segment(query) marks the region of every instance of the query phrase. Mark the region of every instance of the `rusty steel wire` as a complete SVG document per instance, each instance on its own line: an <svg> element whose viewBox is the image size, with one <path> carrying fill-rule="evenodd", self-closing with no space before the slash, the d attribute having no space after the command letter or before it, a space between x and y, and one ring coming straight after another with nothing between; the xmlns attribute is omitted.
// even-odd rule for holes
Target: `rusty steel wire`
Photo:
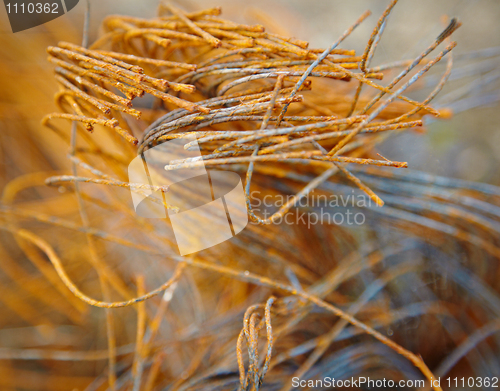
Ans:
<svg viewBox="0 0 500 391"><path fill-rule="evenodd" d="M93 44L64 42L46 48L59 90L54 101L61 111L46 115L42 121L70 150L61 152L65 163L44 166L43 172L25 173L4 186L0 207L0 232L13 241L0 245L0 268L24 295L17 297L3 289L0 302L32 327L39 322L58 328L51 314L84 330L93 330L96 345L72 336L73 347L60 343L47 349L0 347L0 373L7 373L11 364L19 374L37 371L15 363L37 361L46 366L44 375L48 389L123 390L291 390L293 377L315 380L325 376L348 378L379 368L379 375L427 380L445 375L460 365L476 376L484 375L487 358L499 351L498 339L483 343L499 329L500 305L497 280L500 270L500 190L495 187L432 176L407 169L408 163L377 154L376 145L402 132L421 129L426 118L450 118L451 110L430 105L448 80L453 66L451 34L461 25L456 19L450 19L436 39L416 58L373 67L369 65L397 0L393 0L379 19L362 54L343 48L346 39L371 13L365 11L329 48L310 48L308 42L267 32L263 26L238 24L222 18L220 7L188 13L170 4L161 4L157 19L112 15L104 18L102 34ZM238 172L244 180L247 211L253 223L230 242L188 257L178 256L168 222L141 218L131 209L129 192L168 191L167 187L127 182L127 163L147 150L174 139L190 140L195 135L203 156L195 161L171 161L165 169L204 167ZM314 226L277 224L300 212L300 203L310 196L365 195L374 205L351 205L367 214L367 223L355 230L333 224ZM256 191L264 196L286 195L286 201L268 211L259 209L252 194ZM59 363L81 363L81 379L62 378ZM431 91L419 102L410 93L432 79ZM461 312L463 292L468 292L467 310ZM24 193L35 190L36 201L26 201ZM15 256L22 258L31 270L16 265ZM436 65L441 75L425 76ZM405 327L417 319L418 332ZM320 211L318 206L307 205L304 209Z"/></svg>
<svg viewBox="0 0 500 391"><path fill-rule="evenodd" d="M44 123L60 118L82 122L90 132L96 123L111 128L127 140L138 145L138 153L162 142L196 134L204 154L203 162L174 165L171 169L191 167L202 164L207 167L249 162L312 163L317 160L330 162L381 206L383 201L338 163L344 162L387 166L406 167L406 163L355 157L361 146L372 142L374 138L366 134L415 127L423 114L441 115L429 105L432 95L422 104L401 94L416 81L456 45L453 41L400 88L391 90L460 26L454 18L431 46L415 59L386 87L369 80L383 78L383 73L367 72L366 61L375 48L385 20L396 2L392 2L379 21L362 56L338 47L370 13L366 12L326 50L309 50L306 42L266 33L263 27L239 25L218 17L221 9L215 8L189 15L171 6L166 7L173 15L154 20L114 16L107 17L104 24L108 32L88 49L64 42L48 48L49 60L56 64L57 79L64 88L57 97L73 105L74 114L52 114L44 118ZM142 133L140 143L127 124L133 120L121 113L140 118L141 112L131 108L133 99L146 93L160 99L168 112L153 121ZM330 79L347 81L353 79L380 91L364 108L353 114L360 90L356 92L352 108L346 110L345 103L331 92ZM139 64L147 65L146 51L159 51L158 45L166 47L163 57L183 61L149 62L162 77L149 76ZM305 105L300 103L311 96L329 94L331 103L319 105L313 99ZM267 220L249 214L256 222L267 223L283 216L289 210L287 205ZM355 139L360 139L353 151L344 156L338 154ZM94 83L101 83L108 88L116 87L130 99L125 99ZM140 39L155 43L151 48L137 46ZM326 154L317 150L318 139L328 147ZM318 105L332 114L326 118L315 109ZM295 201L306 195L315 187L310 185L307 191L301 192ZM63 178L51 178L49 183L59 183ZM171 95L164 90L180 93L182 97ZM387 93L391 95L384 101L378 102ZM176 73L165 80L174 68ZM286 116L289 107L294 115Z"/></svg>

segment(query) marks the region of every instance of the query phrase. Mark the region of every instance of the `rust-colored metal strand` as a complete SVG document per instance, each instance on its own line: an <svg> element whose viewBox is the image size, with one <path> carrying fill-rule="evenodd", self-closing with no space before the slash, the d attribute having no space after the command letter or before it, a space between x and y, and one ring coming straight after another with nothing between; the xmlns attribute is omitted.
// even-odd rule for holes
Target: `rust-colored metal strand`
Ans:
<svg viewBox="0 0 500 391"><path fill-rule="evenodd" d="M265 320L267 339L267 346L265 359L259 378L258 382L259 386L262 385L265 376L269 368L272 352L274 342L272 325L271 324L271 307L274 302L276 298L272 296L267 300L265 308Z"/></svg>
<svg viewBox="0 0 500 391"><path fill-rule="evenodd" d="M447 61L446 69L441 78L439 82L430 93L422 103L426 104L433 100L436 96L442 89L450 77L453 65L453 56L451 51ZM384 124L390 124L405 120L415 114L421 110L418 108L414 108L408 112L401 115L395 118L385 121ZM445 116L448 115L444 109Z"/></svg>
<svg viewBox="0 0 500 391"><path fill-rule="evenodd" d="M237 340L236 349L237 360L239 372L239 378L240 384L238 388L242 390L245 389L245 383L246 373L243 358L243 349L242 349L244 338L244 330L243 328L240 332Z"/></svg>
<svg viewBox="0 0 500 391"><path fill-rule="evenodd" d="M391 93L392 91L383 86L380 85L373 82L366 77L358 73L352 72L344 68L337 64L331 63L331 66L340 72L344 72L348 76L356 79L371 87L387 93ZM420 108L420 109L424 109L430 113L436 116L440 116L440 112L431 107L421 103L414 101L414 100L401 95L400 94L397 98Z"/></svg>
<svg viewBox="0 0 500 391"><path fill-rule="evenodd" d="M378 196L368 187L364 184L354 175L349 171L340 163L334 162L335 166L346 175L347 178L354 183L363 191L375 202L377 206L381 206L380 207L384 205L384 201ZM390 161L384 158L384 160L390 162Z"/></svg>
<svg viewBox="0 0 500 391"><path fill-rule="evenodd" d="M107 89L103 88L96 84L92 83L85 79L61 67L56 67L54 72L58 73L75 82L85 86L125 106L129 108L132 104L131 100L125 99L115 94ZM140 112L136 111L133 111L135 117L140 119Z"/></svg>
<svg viewBox="0 0 500 391"><path fill-rule="evenodd" d="M304 73L301 78L296 84L289 96L291 98L295 95L300 88L303 83L317 65L318 65L340 44L345 38L351 34L353 30L363 22L367 17L371 15L371 11L365 11L356 21L353 25L348 28L336 42L335 42L319 56L315 60ZM286 113L288 108L288 104L285 104L280 113L278 119L277 125L278 127L283 117Z"/></svg>
<svg viewBox="0 0 500 391"><path fill-rule="evenodd" d="M125 77L130 78L136 81L136 82L140 82L144 80L144 75L139 73L133 72L121 67L114 65L110 63L95 59L91 57L84 55L78 53L73 51L57 47L50 46L46 49L48 53L55 56L60 55L65 55L70 59L75 61L79 61L103 68L109 71Z"/></svg>
<svg viewBox="0 0 500 391"><path fill-rule="evenodd" d="M419 64L423 61L422 60L457 29L462 25L454 18L450 23L443 31L436 40L403 70L397 77L393 79L387 87L387 89L391 89ZM363 109L359 114L364 114L387 92L383 91L380 91Z"/></svg>
<svg viewBox="0 0 500 391"><path fill-rule="evenodd" d="M137 81L133 79L128 78L99 67L91 64L84 63L80 63L83 67L88 67L92 70L101 73L110 78L125 83L130 84L130 85L146 92L167 102L174 104L175 106L184 108L190 111L195 111L208 112L209 110L205 108L186 100L178 98L167 93L158 90L143 83Z"/></svg>
<svg viewBox="0 0 500 391"><path fill-rule="evenodd" d="M134 87L129 86L111 78L106 77L99 74L90 70L82 68L78 66L59 59L55 57L49 56L47 59L51 62L78 75L79 76L88 77L102 83L115 87L122 92L128 99L130 101L135 98L144 95L144 91ZM127 103L126 106L130 106Z"/></svg>
<svg viewBox="0 0 500 391"><path fill-rule="evenodd" d="M144 184L136 184L127 182L123 182L115 180L103 179L88 178L84 177L78 177L67 175L60 176L50 177L46 180L46 185L53 185L60 184L65 182L69 182L73 183L77 182L84 183L91 183L109 185L113 186L124 187L134 189L143 189L155 191L167 191L167 188L160 186L152 186Z"/></svg>
<svg viewBox="0 0 500 391"><path fill-rule="evenodd" d="M199 35L214 47L217 48L221 46L221 41L205 31L199 27L192 21L180 10L174 6L170 4L164 6L170 11L189 27L193 32Z"/></svg>
<svg viewBox="0 0 500 391"><path fill-rule="evenodd" d="M182 271L182 268L178 267L170 279L159 287L143 295L126 301L112 302L105 302L93 299L86 295L77 288L66 273L59 258L51 246L45 241L39 237L28 231L23 229L15 230L11 228L0 225L0 230L8 231L32 243L45 253L53 265L58 275L69 290L78 298L88 304L96 307L105 308L117 308L130 306L149 299L163 292L171 285L176 282Z"/></svg>
<svg viewBox="0 0 500 391"><path fill-rule="evenodd" d="M78 97L88 102L100 110L105 114L110 114L110 105L104 101L91 96L85 93L79 89L67 80L59 75L56 75L55 78L60 83Z"/></svg>
<svg viewBox="0 0 500 391"><path fill-rule="evenodd" d="M370 62L375 52L377 46L384 31L387 24L387 18L385 18L376 34L375 38L372 44L366 57L362 56L360 57L360 61L365 60L365 68L364 72L366 76L371 71L367 71L366 68ZM354 97L351 108L346 116L350 117L355 111L357 103L359 99L363 87L363 83L359 82L357 89L356 89ZM360 64L357 65L361 66Z"/></svg>
<svg viewBox="0 0 500 391"><path fill-rule="evenodd" d="M424 68L415 75L404 85L391 95L387 100L368 116L368 118L358 125L354 131L348 135L337 144L328 154L330 155L334 155L340 152L340 150L362 130L364 126L374 118L386 107L404 91L411 85L415 82L436 63L456 46L456 42L453 42L434 59L424 66Z"/></svg>
<svg viewBox="0 0 500 391"><path fill-rule="evenodd" d="M260 153L267 154L283 149L292 147L293 148L315 141L340 137L348 134L354 130L340 130L311 136L302 137L294 140L281 143L260 149ZM389 125L370 125L365 127L360 133L370 133L393 130L417 127L424 125L421 119L416 121L405 122ZM201 144L205 139L205 138L202 138L197 141ZM218 137L216 136L208 136L207 139L211 137ZM353 124L356 121L352 121ZM349 126L350 124L345 125Z"/></svg>
<svg viewBox="0 0 500 391"><path fill-rule="evenodd" d="M391 2L379 19L376 26L371 35L369 39L364 52L362 56L362 59L360 63L360 70L364 72L366 71L366 65L369 54L372 48L374 42L382 26L390 14L394 6L397 4L398 0L392 0Z"/></svg>
<svg viewBox="0 0 500 391"><path fill-rule="evenodd" d="M123 60L140 63L148 64L161 67L182 68L193 72L198 67L194 64L185 63L169 61L165 60L155 59L145 57L141 57L133 55L114 52L102 50L97 50L98 53L111 57L118 59Z"/></svg>
<svg viewBox="0 0 500 391"><path fill-rule="evenodd" d="M116 104L99 99L91 100L87 97L81 95L81 98L86 100L95 105L98 102L110 109L114 109L123 112L132 116L137 119L140 119L142 113L139 111L128 107L123 105L123 103L129 103L120 97L119 97L112 93L105 94L100 88L100 87L81 78L62 68L55 68L56 73L63 75L69 79L93 89L97 92L119 101L122 105ZM73 89L71 90L76 96L80 97ZM107 91L103 87L102 90ZM66 82L64 85L67 86Z"/></svg>
<svg viewBox="0 0 500 391"><path fill-rule="evenodd" d="M98 124L102 125L106 127L115 128L118 123L115 119L99 119L88 117L84 117L76 115L71 114L59 113L54 113L48 115L42 119L42 124L46 124L50 120L56 118L67 119L69 120L83 122L87 124ZM92 128L88 129L92 131Z"/></svg>
<svg viewBox="0 0 500 391"><path fill-rule="evenodd" d="M55 57L49 56L47 60L53 63L78 75L78 76L87 77L91 78L108 85L115 87L122 92L127 96L128 100L144 95L144 91L134 87L126 85L118 81L99 74L88 69L85 69L81 67L67 62L59 59Z"/></svg>
<svg viewBox="0 0 500 391"><path fill-rule="evenodd" d="M93 50L86 49L80 46L76 45L66 42L59 42L58 46L64 49L75 51L83 54L89 57L93 57L94 58L128 70L132 72L139 73L144 73L144 71L141 67L129 64L98 52Z"/></svg>
<svg viewBox="0 0 500 391"><path fill-rule="evenodd" d="M276 99L282 87L283 81L285 77L285 75L279 75L276 82L271 98L269 102L269 106L267 111L263 118L262 123L260 128L261 130L266 129L273 110L274 110ZM278 123L277 126L279 125Z"/></svg>

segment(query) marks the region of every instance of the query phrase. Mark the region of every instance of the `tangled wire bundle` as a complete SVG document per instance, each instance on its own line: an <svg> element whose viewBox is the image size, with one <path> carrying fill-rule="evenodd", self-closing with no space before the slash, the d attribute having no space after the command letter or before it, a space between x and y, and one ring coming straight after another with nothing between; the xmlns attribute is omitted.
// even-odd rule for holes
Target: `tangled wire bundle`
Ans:
<svg viewBox="0 0 500 391"><path fill-rule="evenodd" d="M2 200L2 230L11 232L23 253L50 281L43 303L79 325L87 308L78 299L105 310L107 349L99 352L0 350L0 358L17 359L92 361L107 359L106 382L101 374L81 384L88 390L147 390L292 389L292 378L317 379L326 376L344 378L367 373L399 379L429 379L447 374L458 365L479 376L490 351L499 347L496 340L475 355L474 347L499 329L500 303L496 292L500 250L498 246L500 190L492 187L396 170L408 165L375 154L374 147L397 132L423 126L423 115L449 117L450 111L429 106L450 75L452 64L450 35L461 25L453 18L439 36L417 58L370 68L370 63L396 0L381 15L362 55L339 46L370 13L366 12L327 49L310 49L307 42L265 32L264 27L237 24L220 18L219 7L187 14L171 5L161 5L159 18L149 20L125 16L108 16L103 23L105 33L89 47L63 42L47 49L60 89L55 100L63 112L47 115L42 121L69 144L72 175L33 176L6 186ZM245 191L249 216L255 222L233 240L189 257L178 257L166 222L144 219L132 213L129 193L119 193L120 187L139 192L152 186L127 182L127 164L138 154L172 139L190 139L195 135L204 160L170 163L169 169L199 167L229 169L246 175ZM364 192L378 207L366 209L371 220L356 232L333 224L312 227L275 225L301 200L315 191L330 194L347 194ZM43 180L63 192L73 189L77 202L61 199L81 219L79 224L64 216L19 208L12 204L18 192ZM49 244L51 240L19 226L24 218L83 235L67 243ZM421 103L403 94L418 86L423 75L446 56L448 64L440 79ZM251 188L266 194L292 195L267 217L253 210ZM461 262L462 252L468 260L481 259L477 278L468 276ZM467 291L474 307L460 314L461 302L453 292ZM58 127L58 119L73 121L70 134ZM405 326L417 317L421 324L412 335ZM132 313L111 310L136 305L137 327ZM445 287L423 283L427 278L443 279ZM444 42L445 47L432 59L426 58ZM55 271L42 262L40 251L50 260ZM94 299L87 292L102 291L102 300ZM89 282L86 275L95 271L97 276ZM90 176L78 176L78 170L85 170ZM135 331L135 344L130 342L130 333ZM65 257L75 261L63 267ZM61 294L66 301L50 300ZM377 81L393 77L387 85Z"/></svg>
<svg viewBox="0 0 500 391"><path fill-rule="evenodd" d="M412 128L422 125L421 117L426 114L441 115L428 104L444 85L449 69L431 94L421 104L401 94L457 45L453 41L431 61L425 61L426 57L460 25L454 19L430 46L414 60L372 69L368 66L395 0L380 19L363 54L357 57L354 51L337 48L342 42L370 13L366 12L328 49L308 49L308 42L266 33L263 27L239 25L218 17L221 11L217 8L186 15L172 6L164 6L172 15L153 20L114 16L107 17L103 25L109 31L88 49L64 42L48 48L49 60L56 65L56 78L63 88L56 97L62 108L68 108L72 114L50 114L43 121L62 118L83 122L90 131L98 124L111 128L133 144L138 144L134 134L142 135L138 150L139 154L150 147L169 140L195 135L204 153L203 162L172 164L171 169L193 167L201 165L208 167L232 164L250 163L247 179L247 199L254 162L266 162L267 169L272 170L271 162L292 164L305 163L313 169L328 169L293 200L268 219L262 219L250 212L252 218L261 223L271 223L289 210L297 200L339 170L370 196L380 206L384 202L345 167L345 163L399 167L406 167L407 163L360 157L395 130ZM139 120L143 113L131 107L133 98L149 93L161 101L148 110L147 129ZM331 81L352 79L359 81L353 100L348 101L346 90ZM385 87L371 80L384 78L383 72L395 67L405 68ZM423 61L426 65L400 87L393 88ZM364 84L378 92L368 100L359 98ZM61 178L50 178L48 183L59 183ZM113 93L114 88L121 91L126 98ZM182 96L172 96L166 89Z"/></svg>

